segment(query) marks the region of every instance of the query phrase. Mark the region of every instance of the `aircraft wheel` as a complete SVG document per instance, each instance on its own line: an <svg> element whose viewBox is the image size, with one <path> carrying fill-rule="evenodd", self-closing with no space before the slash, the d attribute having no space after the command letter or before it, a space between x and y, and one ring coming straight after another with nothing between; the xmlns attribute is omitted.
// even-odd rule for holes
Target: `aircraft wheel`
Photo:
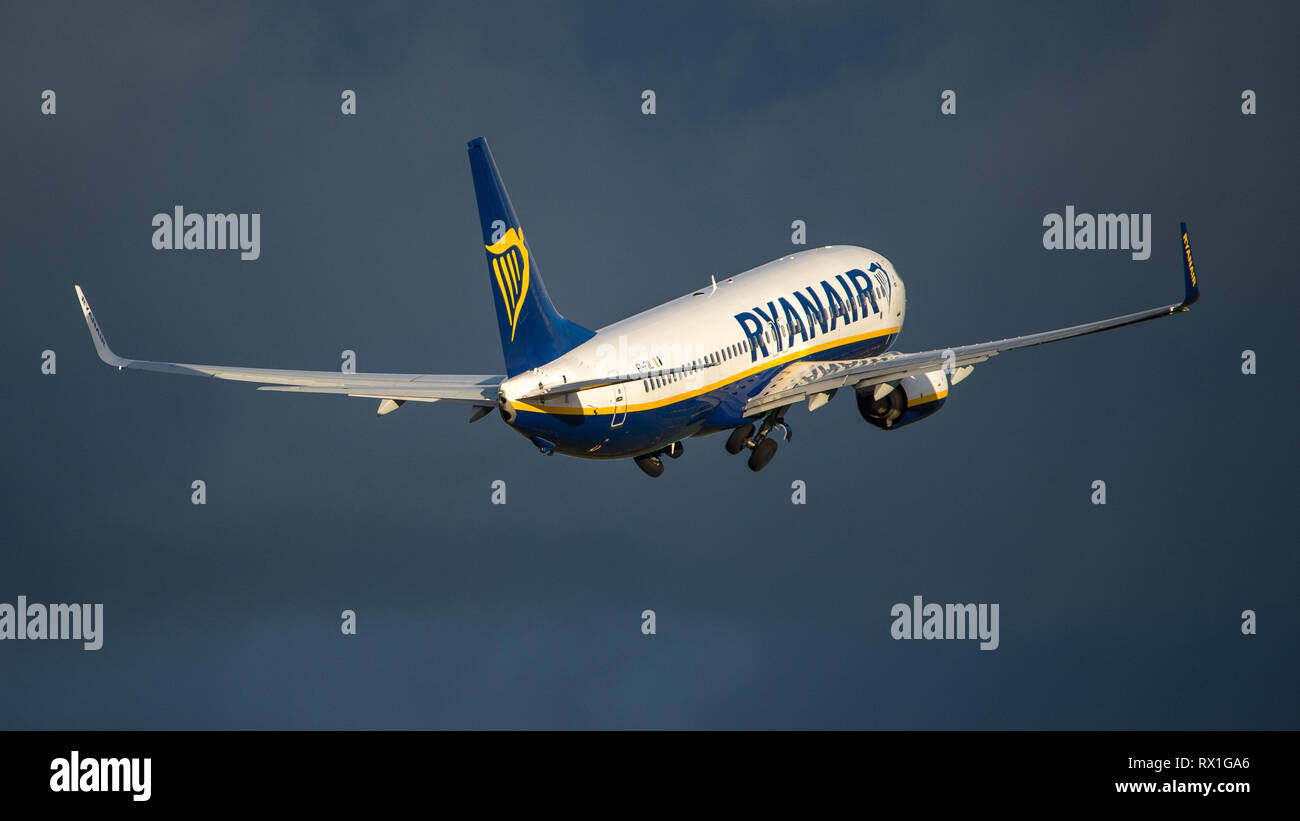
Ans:
<svg viewBox="0 0 1300 821"><path fill-rule="evenodd" d="M659 477L664 471L664 465L658 456L645 456L634 458L638 467L651 477Z"/></svg>
<svg viewBox="0 0 1300 821"><path fill-rule="evenodd" d="M727 452L734 455L739 453L745 449L748 441L753 434L754 430L754 425L750 423L735 429L730 435L725 445Z"/></svg>
<svg viewBox="0 0 1300 821"><path fill-rule="evenodd" d="M748 461L748 465L750 469L756 472L762 470L771 460L776 452L778 444L776 440L768 438L758 444L754 449Z"/></svg>

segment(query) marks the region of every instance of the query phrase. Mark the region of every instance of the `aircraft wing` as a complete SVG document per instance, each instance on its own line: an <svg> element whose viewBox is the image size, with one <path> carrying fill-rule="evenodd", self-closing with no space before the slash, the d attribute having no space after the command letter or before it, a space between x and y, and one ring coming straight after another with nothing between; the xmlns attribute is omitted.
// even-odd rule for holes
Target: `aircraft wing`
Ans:
<svg viewBox="0 0 1300 821"><path fill-rule="evenodd" d="M1181 224L1185 294L1180 303L1054 330L1000 340L916 353L889 353L866 359L834 361L802 361L793 363L778 372L765 388L745 403L744 416L755 416L837 388L850 386L856 389L900 380L906 377L949 368L951 382L960 381L974 365L1006 351L1048 343L1099 332L1187 311L1199 296L1186 225Z"/></svg>
<svg viewBox="0 0 1300 821"><path fill-rule="evenodd" d="M348 373L329 371L284 370L217 365L204 365L127 359L113 353L81 287L74 286L97 353L104 362L119 369L141 370L172 374L204 376L226 380L261 383L260 390L331 394L386 400L392 400L393 404L380 404L380 414L390 411L405 401L437 402L449 401L490 408L496 405L498 384L506 378L500 375L479 375Z"/></svg>

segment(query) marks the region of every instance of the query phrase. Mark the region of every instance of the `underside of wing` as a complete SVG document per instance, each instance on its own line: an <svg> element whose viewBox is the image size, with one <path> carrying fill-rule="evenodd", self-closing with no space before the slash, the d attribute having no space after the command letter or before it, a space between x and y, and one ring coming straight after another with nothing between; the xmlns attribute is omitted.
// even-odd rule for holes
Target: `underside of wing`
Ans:
<svg viewBox="0 0 1300 821"><path fill-rule="evenodd" d="M430 402L441 401L462 402L489 407L496 406L497 386L503 377L495 376L473 376L464 378L476 380L471 383L459 383L451 375L421 375L409 381L387 381L373 377L391 376L384 374L354 374L355 379L338 385L263 384L257 390L303 393L345 395L355 397Z"/></svg>

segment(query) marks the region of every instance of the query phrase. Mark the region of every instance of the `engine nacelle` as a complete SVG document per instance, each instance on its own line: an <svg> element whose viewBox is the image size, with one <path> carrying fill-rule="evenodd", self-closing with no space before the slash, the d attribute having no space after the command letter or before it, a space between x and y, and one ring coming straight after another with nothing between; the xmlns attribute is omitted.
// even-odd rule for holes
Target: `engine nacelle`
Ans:
<svg viewBox="0 0 1300 821"><path fill-rule="evenodd" d="M859 410L864 419L871 424L882 429L891 430L924 419L939 410L946 400L948 392L948 378L942 369L915 376L910 376L896 383L888 393L878 396L879 384L857 389L856 396Z"/></svg>

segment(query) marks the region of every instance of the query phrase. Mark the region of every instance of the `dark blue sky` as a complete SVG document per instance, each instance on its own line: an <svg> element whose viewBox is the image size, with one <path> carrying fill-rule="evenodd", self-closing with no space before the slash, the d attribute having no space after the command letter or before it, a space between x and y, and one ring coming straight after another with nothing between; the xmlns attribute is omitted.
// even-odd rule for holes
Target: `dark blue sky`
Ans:
<svg viewBox="0 0 1300 821"><path fill-rule="evenodd" d="M104 649L89 654L72 642L0 642L0 728L1298 728L1295 379L1296 11L1275 4L904 4L683 4L660 8L513 4L7 4L0 13L0 139L5 197L0 198L0 334L8 359L0 501L0 600L104 602ZM791 251L789 222L805 219L810 244L859 244L887 254L907 283L910 310L899 349L944 347L1057 327L1176 301L1181 292L1177 222L1189 222L1204 296L1190 315L994 358L954 390L941 415L891 434L865 424L848 395L815 414L791 411L796 437L760 475L724 452L722 437L698 439L654 481L631 464L542 457L494 415L470 427L460 407L411 405L377 420L373 401L258 393L247 385L112 371L96 359L71 288L81 283L117 352L128 357L332 370L350 348L364 371L487 373L503 369L464 143L487 135L556 305L571 319L594 328ZM1152 258L1043 250L1042 217L1072 204L1082 211L1152 213ZM972 642L893 642L889 607L919 594L928 601L1000 603L1000 648L981 653ZM174 207L262 214L262 256L153 250L150 219ZM958 116L939 115L940 91L958 91ZM358 91L358 116L339 114L341 89ZM341 610L358 612L358 636L340 635ZM1240 611L1258 612L1258 636L1241 635ZM40 91L57 91L57 115L40 116ZM657 115L640 115L641 90L657 91ZM643 609L657 611L658 635L639 633ZM208 505L190 505L192 480L207 482ZM1242 350L1257 351L1259 374L1241 375ZM489 504L494 479L507 481L508 505ZM1244 88L1257 91L1258 115L1240 114ZM41 350L57 352L57 375L40 374ZM807 482L807 505L789 504L793 480ZM1093 480L1107 481L1107 505L1089 503Z"/></svg>

